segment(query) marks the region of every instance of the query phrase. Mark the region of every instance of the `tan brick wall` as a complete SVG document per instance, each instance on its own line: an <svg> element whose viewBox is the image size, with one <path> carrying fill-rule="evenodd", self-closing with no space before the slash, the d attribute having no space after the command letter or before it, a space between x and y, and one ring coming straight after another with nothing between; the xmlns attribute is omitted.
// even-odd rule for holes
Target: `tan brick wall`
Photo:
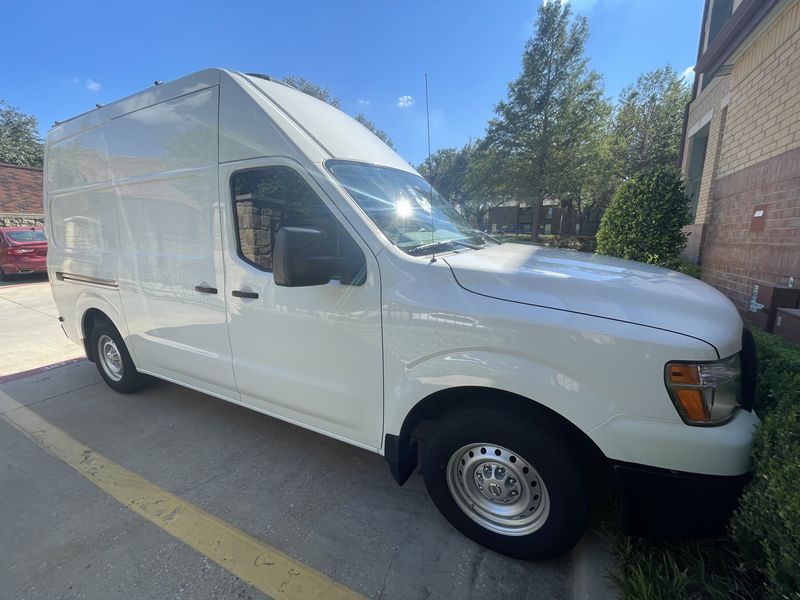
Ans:
<svg viewBox="0 0 800 600"><path fill-rule="evenodd" d="M717 175L723 177L800 146L800 0L795 0L780 14L736 60L731 77L731 98Z"/></svg>
<svg viewBox="0 0 800 600"><path fill-rule="evenodd" d="M730 75L722 75L714 78L709 84L697 97L690 106L687 123L687 136L684 154L683 173L687 174L689 158L692 150L692 139L688 134L710 112L713 112L709 127L709 135L700 189L698 195L695 223L706 223L710 217L711 211L711 194L719 153L720 134L725 132L721 127L723 111L721 107L724 98L728 95L730 88Z"/></svg>

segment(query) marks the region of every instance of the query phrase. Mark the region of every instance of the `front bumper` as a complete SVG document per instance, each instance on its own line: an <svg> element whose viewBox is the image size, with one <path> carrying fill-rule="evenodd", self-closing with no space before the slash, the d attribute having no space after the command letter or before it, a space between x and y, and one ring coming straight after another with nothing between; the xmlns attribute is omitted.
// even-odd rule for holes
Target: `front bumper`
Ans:
<svg viewBox="0 0 800 600"><path fill-rule="evenodd" d="M694 474L625 463L615 463L613 467L615 478L622 488L623 499L622 526L627 534L638 536L682 537L709 537L723 534L728 520L738 504L738 500L744 487L750 479L751 473L730 476Z"/></svg>

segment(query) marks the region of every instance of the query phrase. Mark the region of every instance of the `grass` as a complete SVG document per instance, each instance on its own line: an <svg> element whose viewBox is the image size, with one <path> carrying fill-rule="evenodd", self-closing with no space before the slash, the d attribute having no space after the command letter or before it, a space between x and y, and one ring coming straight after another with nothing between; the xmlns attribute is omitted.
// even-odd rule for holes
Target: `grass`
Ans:
<svg viewBox="0 0 800 600"><path fill-rule="evenodd" d="M627 537L620 533L613 537L614 552L620 564L618 569L611 577L626 599L647 600L670 600L674 599L701 600L755 600L761 597L762 582L758 573L742 560L735 545L729 539L678 541L648 540Z"/></svg>

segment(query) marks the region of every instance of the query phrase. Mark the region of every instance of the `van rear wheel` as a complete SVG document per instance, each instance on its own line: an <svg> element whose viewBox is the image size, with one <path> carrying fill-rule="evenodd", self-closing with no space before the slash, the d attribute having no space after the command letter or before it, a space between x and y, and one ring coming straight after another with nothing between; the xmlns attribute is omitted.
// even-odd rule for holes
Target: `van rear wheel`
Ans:
<svg viewBox="0 0 800 600"><path fill-rule="evenodd" d="M126 394L138 391L146 383L145 376L137 371L125 344L116 328L109 321L101 320L94 325L91 335L92 350L97 367L106 384L117 392Z"/></svg>
<svg viewBox="0 0 800 600"><path fill-rule="evenodd" d="M557 557L569 551L580 539L586 528L588 512L588 496L583 473L571 453L550 430L536 423L502 411L486 409L456 413L442 420L426 444L422 464L423 477L430 496L443 516L465 536L495 551L520 559L543 559Z"/></svg>

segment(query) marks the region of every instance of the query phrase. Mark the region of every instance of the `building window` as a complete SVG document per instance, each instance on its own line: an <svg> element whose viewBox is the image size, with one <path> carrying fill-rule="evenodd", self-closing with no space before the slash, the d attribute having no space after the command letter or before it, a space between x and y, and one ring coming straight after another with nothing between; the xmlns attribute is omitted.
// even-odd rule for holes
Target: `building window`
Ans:
<svg viewBox="0 0 800 600"><path fill-rule="evenodd" d="M553 217L553 207L551 206L546 209L545 215L545 219L552 219Z"/></svg>
<svg viewBox="0 0 800 600"><path fill-rule="evenodd" d="M714 0L711 11L706 48L710 46L713 40L731 16L733 11L733 0Z"/></svg>
<svg viewBox="0 0 800 600"><path fill-rule="evenodd" d="M686 192L689 199L689 208L690 214L694 217L697 211L698 197L702 181L705 160L708 140L708 133L709 129L707 125L701 131L691 138L690 154L688 167Z"/></svg>

